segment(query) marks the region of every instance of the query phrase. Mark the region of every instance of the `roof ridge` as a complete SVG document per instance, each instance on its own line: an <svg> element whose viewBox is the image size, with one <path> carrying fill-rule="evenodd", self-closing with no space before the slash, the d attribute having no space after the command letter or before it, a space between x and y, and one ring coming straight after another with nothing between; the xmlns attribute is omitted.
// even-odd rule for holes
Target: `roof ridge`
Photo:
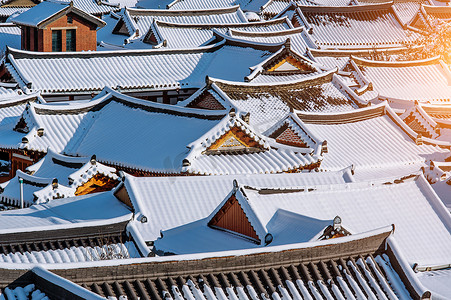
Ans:
<svg viewBox="0 0 451 300"><path fill-rule="evenodd" d="M256 27L259 25L266 26L264 25L280 24L288 22L286 18L277 18L279 19L274 19L255 22L241 23L233 23L229 24L219 23L180 23L158 20L154 19L158 26L175 27L181 27L194 28L201 27L199 28L206 27L210 28L219 27L237 28L246 27Z"/></svg>
<svg viewBox="0 0 451 300"><path fill-rule="evenodd" d="M235 37L235 35L242 36L256 36L260 37L271 36L279 36L290 35L298 33L305 31L304 27L295 27L297 28L293 28L276 31L255 32L243 31L238 30L234 29L230 29L230 31Z"/></svg>
<svg viewBox="0 0 451 300"><path fill-rule="evenodd" d="M152 9L130 8L124 8L130 13L134 13L137 15L146 15L144 14L150 15L151 13L155 15L203 15L215 13L215 12L224 14L228 13L232 13L238 11L240 7L239 5L228 7L223 8L201 9L195 9L179 10L157 9Z"/></svg>
<svg viewBox="0 0 451 300"><path fill-rule="evenodd" d="M435 64L439 63L441 59L440 56L437 56L420 60L402 61L381 61L371 60L354 56L355 55L351 55L351 59L358 65L372 67L398 67L421 66Z"/></svg>
<svg viewBox="0 0 451 300"><path fill-rule="evenodd" d="M394 2L392 1L387 1L387 2L356 5L344 6L322 6L302 5L298 5L298 8L303 12L333 13L339 12L344 13L362 12L369 11L376 11L391 8Z"/></svg>

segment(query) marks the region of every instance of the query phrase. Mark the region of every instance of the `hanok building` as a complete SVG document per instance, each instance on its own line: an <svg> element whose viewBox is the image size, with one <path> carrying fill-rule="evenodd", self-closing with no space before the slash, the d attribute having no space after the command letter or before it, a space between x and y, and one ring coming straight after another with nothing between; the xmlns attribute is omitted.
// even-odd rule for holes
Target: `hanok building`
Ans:
<svg viewBox="0 0 451 300"><path fill-rule="evenodd" d="M291 81L272 83L240 83L209 78L206 86L198 91L186 100L179 103L178 105L195 108L210 109L234 109L250 114L249 123L260 131L264 132L286 116L292 110L321 113L349 111L362 106L366 106L367 102L364 98L358 95L342 81L338 74L337 70L333 70Z"/></svg>
<svg viewBox="0 0 451 300"><path fill-rule="evenodd" d="M125 174L122 182L115 191L115 196L135 213L131 225L150 246L161 236L161 232L194 222L208 217L215 208L223 201L225 196L229 194L235 180L241 184L264 188L287 188L320 185L327 185L349 183L354 180L349 167L339 171L283 174L269 174L205 176L161 177L137 177ZM204 192L199 193L200 189Z"/></svg>
<svg viewBox="0 0 451 300"><path fill-rule="evenodd" d="M381 48L383 49L401 47L412 44L423 36L419 33L409 29L405 26L393 8L392 2L380 4L356 5L338 7L314 6L298 6L294 12L287 12L279 16L291 15L290 19L295 27L304 27L308 31L318 47L322 49L370 49Z"/></svg>
<svg viewBox="0 0 451 300"><path fill-rule="evenodd" d="M10 138L4 135L0 139L0 159L4 162L9 162L5 165L8 167L2 169L2 174L0 178L0 181L3 182L15 176L16 170L25 170L25 168L33 164L35 160L39 159L41 157L29 153L25 155L24 151L17 149L17 140L15 141L13 136L9 135ZM20 120L21 116L29 102L45 102L38 94L24 95L18 95L16 91L9 90L8 96L0 101L0 125L1 131L12 131ZM10 139L12 136L13 140Z"/></svg>
<svg viewBox="0 0 451 300"><path fill-rule="evenodd" d="M409 23L409 25L415 28L428 32L430 32L437 28L435 26L448 22L451 18L451 7L447 6L439 6L425 5L423 4L417 11L417 13L412 19Z"/></svg>
<svg viewBox="0 0 451 300"><path fill-rule="evenodd" d="M352 57L344 70L352 72L355 78L360 78L360 81L370 83L373 89L379 93L378 101L387 101L393 108L402 109L407 109L413 106L415 102L426 103L438 105L449 104L451 100L451 73L447 65L438 57L434 57L429 59L414 61L404 61L398 62L369 60L355 57Z"/></svg>
<svg viewBox="0 0 451 300"><path fill-rule="evenodd" d="M265 44L249 41L235 39L223 36L222 40L216 44L195 49L163 49L114 51L109 52L43 53L37 55L33 52L8 48L8 54L0 71L0 79L11 84L16 83L24 92L39 91L48 101L91 99L93 93L99 93L105 86L113 88L125 93L153 101L174 104L189 97L197 89L204 86L206 76L233 81L263 80L267 82L286 80L288 74L292 80L298 75L302 76L318 74L324 70L292 50L289 43ZM272 65L284 59L287 54L293 55L300 66L285 70L288 65L278 66ZM233 59L235 68L229 68L229 63ZM83 71L84 76L80 76L75 70ZM40 69L39 74L34 71Z"/></svg>
<svg viewBox="0 0 451 300"><path fill-rule="evenodd" d="M21 201L23 201L23 206L27 206L38 203L45 203L55 199L65 198L110 190L119 183L115 168L108 167L96 161L95 157L90 158L82 157L70 157L58 154L49 149L45 157L35 164L26 169L27 173L18 170L15 177L1 185L0 199L4 203L19 206ZM22 188L22 200L20 193Z"/></svg>
<svg viewBox="0 0 451 300"><path fill-rule="evenodd" d="M387 103L346 112L320 113L298 112L287 117L266 131L265 135L270 136L277 140L279 135L283 134L282 128L286 128L286 123L292 127L291 131L303 133L296 135L304 142L314 139L325 140L323 159L321 163L320 169L325 171L338 170L354 164L355 176L361 178L393 177L402 174L418 172L421 168L427 166L428 160L443 161L449 156L450 143L425 137L415 132L405 124ZM307 139L305 133L309 133Z"/></svg>
<svg viewBox="0 0 451 300"><path fill-rule="evenodd" d="M56 152L72 156L89 156L95 153L98 161L135 174L148 175L174 175L181 174L206 175L296 172L305 169L314 169L319 166L321 155L321 141L308 147L295 147L281 144L256 132L246 121L244 116L233 111L216 111L185 108L151 102L134 98L110 90L89 102L74 105L60 104L29 104L17 123L1 130L2 140L9 141L15 140L15 149L41 157L49 147ZM143 132L142 128L154 128ZM123 116L118 120L117 115Z"/></svg>
<svg viewBox="0 0 451 300"><path fill-rule="evenodd" d="M92 50L96 50L97 46L97 28L102 27L106 24L103 21L73 6L73 1L69 4L44 1L40 4L13 18L11 22L21 27L21 48L25 50L45 52L56 52Z"/></svg>
<svg viewBox="0 0 451 300"><path fill-rule="evenodd" d="M238 5L232 7L211 9L190 10L176 11L161 9L145 9L125 8L120 15L120 18L117 22L113 30L112 34L121 34L126 36L128 40L131 40L150 35L149 31L155 20L166 22L181 24L232 24L247 23L248 21L243 12Z"/></svg>
<svg viewBox="0 0 451 300"><path fill-rule="evenodd" d="M393 9L405 25L411 25L411 21L416 15L422 6L426 5L429 6L434 5L433 1L427 0L392 0L393 4ZM359 4L374 4L388 2L383 0L359 0Z"/></svg>

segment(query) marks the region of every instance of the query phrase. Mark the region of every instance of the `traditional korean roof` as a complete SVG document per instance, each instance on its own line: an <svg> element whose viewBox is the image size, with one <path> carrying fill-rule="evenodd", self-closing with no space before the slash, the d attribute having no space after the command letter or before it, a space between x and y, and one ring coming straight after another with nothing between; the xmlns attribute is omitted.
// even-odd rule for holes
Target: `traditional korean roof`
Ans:
<svg viewBox="0 0 451 300"><path fill-rule="evenodd" d="M195 10L185 10L181 11L161 9L139 9L125 8L121 14L121 18L118 22L113 32L114 33L120 33L137 38L146 34L155 20L166 22L184 24L226 24L247 23L247 20L239 6L232 6L234 7Z"/></svg>
<svg viewBox="0 0 451 300"><path fill-rule="evenodd" d="M15 92L5 94L7 99L3 99L0 102L0 147L5 148L10 148L17 147L17 139L21 136L14 134L13 130L20 119L25 109L28 102L34 102L34 101L42 103L45 102L38 94L24 95L18 95L17 91L13 91Z"/></svg>
<svg viewBox="0 0 451 300"><path fill-rule="evenodd" d="M27 10L27 8L21 7L6 7L0 6L0 18L4 18L6 19L16 13L20 13Z"/></svg>
<svg viewBox="0 0 451 300"><path fill-rule="evenodd" d="M233 28L246 32L270 32L288 29L292 28L291 22L285 18L273 20L257 22L230 24L183 24L171 23L155 20L147 33L143 38L144 42L153 44L159 47L166 48L171 48L188 49L206 45L215 41L214 32L216 30L225 33L228 29ZM181 37L190 36L190 39L181 38ZM286 41L285 40L279 40L276 42Z"/></svg>
<svg viewBox="0 0 451 300"><path fill-rule="evenodd" d="M55 153L52 149L48 149L47 155L37 163L27 168L27 173L18 170L15 177L9 181L1 185L2 189L0 196L2 202L16 205L20 205L20 187L19 178L24 179L23 188L23 196L25 207L37 203L45 203L51 200L70 197L81 194L84 190L83 186L90 181L97 177L107 178L113 182L118 183L118 178L115 168L108 167L95 161L95 158L81 157L71 157ZM110 184L103 187L102 191L113 188L115 186ZM103 183L100 179L98 184ZM96 192L94 188L92 192Z"/></svg>
<svg viewBox="0 0 451 300"><path fill-rule="evenodd" d="M119 4L113 4L108 1L85 0L73 0L69 1L65 0L45 0L57 3L68 4L73 1L73 6L87 13L98 16L112 12L115 12L120 10Z"/></svg>
<svg viewBox="0 0 451 300"><path fill-rule="evenodd" d="M439 22L448 21L451 19L451 8L448 6L438 6L428 5L422 4L416 12L416 14L409 23L410 26L417 28L421 30L430 31L434 29L439 23Z"/></svg>
<svg viewBox="0 0 451 300"><path fill-rule="evenodd" d="M99 27L102 27L106 24L102 20L74 6L73 2L68 3L66 2L58 2L45 1L35 6L15 17L11 19L14 24L42 28L64 15L71 13L76 14L80 16L84 19L94 24Z"/></svg>
<svg viewBox="0 0 451 300"><path fill-rule="evenodd" d="M379 4L359 5L336 7L314 6L300 6L298 11L301 15L297 16L297 22L292 19L292 23L296 26L305 26L311 33L311 37L319 47L327 49L350 49L387 48L398 47L412 43L422 36L418 33L404 28L402 22L393 9L392 2Z"/></svg>
<svg viewBox="0 0 451 300"><path fill-rule="evenodd" d="M327 141L327 153L323 154L324 158L321 165L321 170L337 170L345 166L354 165L357 177L360 171L364 174L369 171L374 172L385 171L385 176L395 176L415 166L417 171L429 160L443 161L449 151L449 143L438 141L423 137L415 132L401 120L386 102L381 104L348 112L319 114L315 113L297 113L307 130L320 139ZM284 125L281 120L280 125L276 124L274 128Z"/></svg>
<svg viewBox="0 0 451 300"><path fill-rule="evenodd" d="M228 80L242 81L249 73L249 67L257 65L275 52L282 48L282 44L267 45L263 46L244 41L238 42L225 39L215 45L186 50L138 50L66 53L37 53L9 48L5 66L10 74L23 90L40 90L44 95L53 94L89 94L95 91L99 91L106 86L119 89L123 91L145 91L184 88L202 87L206 75ZM233 56L235 65L233 69L228 68L228 63ZM39 74L33 71L40 69Z"/></svg>
<svg viewBox="0 0 451 300"><path fill-rule="evenodd" d="M124 184L129 200L129 205L133 207L135 214L135 226L145 241L155 241L160 235L160 230L167 230L207 217L223 200L232 188L234 178L242 184L259 187L278 188L294 188L307 185L327 185L337 183L352 182L351 168L347 168L336 172L315 173L275 174L237 175L211 176L145 178L126 175ZM116 195L121 199L119 194L120 186ZM144 216L147 222L141 222Z"/></svg>
<svg viewBox="0 0 451 300"><path fill-rule="evenodd" d="M261 43L277 43L284 42L289 38L291 42L292 49L298 53L302 54L306 53L308 48L316 48L316 46L310 37L302 27L298 28L283 30L279 30L260 32L245 31L240 28L236 27L230 29L227 34L235 38L240 39Z"/></svg>
<svg viewBox="0 0 451 300"><path fill-rule="evenodd" d="M344 93L341 87L342 83L336 75L336 70L332 70L321 74L294 81L274 84L260 84L231 82L209 78L208 83L204 88L198 91L185 101L179 103L178 105L195 108L214 109L234 108L238 111L250 113L249 118L249 124L261 132L265 131L287 115L291 110L295 109L301 111L320 112L345 111L352 110L358 107L352 99Z"/></svg>
<svg viewBox="0 0 451 300"><path fill-rule="evenodd" d="M164 9L180 11L189 10L215 9L220 8L228 8L232 6L239 6L243 7L245 5L249 2L255 2L254 0L217 0L213 1L191 0L157 0L153 1L147 0L139 0L136 6L141 8L152 9ZM258 3L261 0L257 0ZM268 1L264 0L262 1Z"/></svg>
<svg viewBox="0 0 451 300"><path fill-rule="evenodd" d="M417 13L422 5L427 5L432 3L428 0L393 0L393 8L396 13L404 24L408 24ZM383 0L359 0L359 4L374 4L387 2Z"/></svg>
<svg viewBox="0 0 451 300"><path fill-rule="evenodd" d="M438 125L425 111L418 103L414 103L416 104L413 106L400 116L406 124L416 132L422 135L422 136L436 138L439 136L440 132Z"/></svg>
<svg viewBox="0 0 451 300"><path fill-rule="evenodd" d="M131 219L132 215L129 209L121 203L109 192L101 193L61 199L43 204L34 205L28 208L0 212L0 221L1 225L0 236L3 237L2 243L9 241L4 237L8 234L13 234L32 232L37 233L43 231L49 232L63 230L86 228L93 228L97 226L105 226L113 224L126 222Z"/></svg>
<svg viewBox="0 0 451 300"><path fill-rule="evenodd" d="M31 105L22 117L27 131L19 147L30 150L44 152L50 147L56 151L73 156L88 156L95 152L98 161L119 167L124 167L156 174L236 174L247 173L284 172L307 168L315 168L319 161L316 149L284 146L255 132L238 114L221 111L212 111L184 108L141 100L120 94L111 90L107 91L94 100L84 104L69 106L67 104ZM144 132L138 128L161 128ZM43 134L37 134L39 128L43 128ZM117 119L118 114L122 116L121 121ZM124 141L118 144L118 140Z"/></svg>
<svg viewBox="0 0 451 300"><path fill-rule="evenodd" d="M0 23L0 57L6 50L6 46L17 48L20 48L21 44L21 31L19 27L14 24L8 23ZM1 13L0 11L0 15L1 17Z"/></svg>
<svg viewBox="0 0 451 300"><path fill-rule="evenodd" d="M375 61L352 57L355 65L351 68L355 70L357 65L367 81L371 82L373 89L379 93L379 98L391 100L397 108L410 107L416 99L419 103L443 104L450 103L451 87L451 73L443 61L438 57L422 60L415 61L395 62Z"/></svg>
<svg viewBox="0 0 451 300"><path fill-rule="evenodd" d="M449 229L451 218L447 210L425 178L422 175L396 183L390 183L374 181L370 184L366 182L312 187L307 186L301 189L266 189L247 187L239 184L207 218L170 230L162 232L162 238L155 242L156 250L179 254L211 251L232 250L302 242L315 241L338 214L342 221L342 225L355 234L394 224L396 229L394 234L397 244L410 265L418 264L427 266L447 264L450 258L448 247L451 243L451 236ZM211 223L216 214L228 202L230 197L234 197L235 201L256 233L259 241L254 243L231 230L218 230ZM411 221L414 216L423 216L415 225ZM239 222L238 215L235 211L234 218L228 223Z"/></svg>

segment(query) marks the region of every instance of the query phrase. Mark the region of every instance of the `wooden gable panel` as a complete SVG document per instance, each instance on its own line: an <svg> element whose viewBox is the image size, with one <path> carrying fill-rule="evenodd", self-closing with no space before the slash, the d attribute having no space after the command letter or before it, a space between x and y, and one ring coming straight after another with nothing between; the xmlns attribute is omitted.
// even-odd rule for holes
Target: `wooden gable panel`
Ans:
<svg viewBox="0 0 451 300"><path fill-rule="evenodd" d="M84 195L99 192L108 191L114 188L118 183L118 181L111 178L103 175L101 174L96 174L84 184L78 187L75 193L76 196Z"/></svg>
<svg viewBox="0 0 451 300"><path fill-rule="evenodd" d="M198 97L193 101L187 105L187 107L194 108L204 109L213 110L223 110L226 108L210 93L206 91L205 91Z"/></svg>
<svg viewBox="0 0 451 300"><path fill-rule="evenodd" d="M251 149L258 149L262 148L260 144L239 128L237 126L233 127L227 132L213 143L206 151L233 151Z"/></svg>
<svg viewBox="0 0 451 300"><path fill-rule="evenodd" d="M283 59L282 59L273 66L267 70L268 72L281 71L285 72L294 71L302 71L307 72L311 70L310 66L307 65L301 61L291 56L288 56Z"/></svg>
<svg viewBox="0 0 451 300"><path fill-rule="evenodd" d="M122 185L122 187L121 187L115 191L114 196L120 201L125 204L132 209L133 209L133 205L129 195L125 186L126 185Z"/></svg>
<svg viewBox="0 0 451 300"><path fill-rule="evenodd" d="M255 230L252 226L250 222L236 198L235 195L232 195L223 206L210 221L208 225L215 228L222 229L236 233L247 237L251 239L260 243L260 241Z"/></svg>
<svg viewBox="0 0 451 300"><path fill-rule="evenodd" d="M287 127L275 140L279 143L297 147L305 148L308 146L307 145L291 128L287 126Z"/></svg>
<svg viewBox="0 0 451 300"><path fill-rule="evenodd" d="M294 131L286 122L285 124L271 134L270 137L274 139L279 143L291 146L306 148L308 147L307 143L297 134Z"/></svg>

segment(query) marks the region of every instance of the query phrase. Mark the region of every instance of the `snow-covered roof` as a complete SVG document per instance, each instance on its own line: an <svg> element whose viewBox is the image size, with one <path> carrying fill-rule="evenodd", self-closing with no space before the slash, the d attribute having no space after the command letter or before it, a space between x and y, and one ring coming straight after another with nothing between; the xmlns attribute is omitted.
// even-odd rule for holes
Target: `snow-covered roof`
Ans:
<svg viewBox="0 0 451 300"><path fill-rule="evenodd" d="M156 20L151 26L149 30L143 39L144 42L156 44L160 47L186 49L193 48L205 45L214 41L214 30L215 30L225 33L231 28L237 29L246 32L269 32L288 29L292 28L291 22L285 18L273 20L247 23L225 24L181 24L165 22ZM183 38L187 36L191 37L189 39ZM281 43L281 40L276 41Z"/></svg>
<svg viewBox="0 0 451 300"><path fill-rule="evenodd" d="M50 1L44 1L39 4L20 14L9 21L18 25L22 25L40 28L43 28L51 22L66 14L71 13L77 14L86 20L97 25L98 27L102 27L106 24L102 20L97 18L81 9L74 6L73 2L66 2L54 0Z"/></svg>
<svg viewBox="0 0 451 300"><path fill-rule="evenodd" d="M23 90L38 90L44 94L89 94L94 91L100 91L106 86L127 91L144 91L183 88L203 87L206 75L227 80L241 81L250 74L249 67L257 65L283 46L279 44L262 47L249 42L238 44L225 40L215 45L195 49L167 50L137 50L100 52L54 53L38 53L8 48L7 57L5 64L9 72ZM234 68L229 68L230 59L234 59ZM34 70L41 70L37 74Z"/></svg>
<svg viewBox="0 0 451 300"><path fill-rule="evenodd" d="M372 85L374 90L378 92L380 98L393 101L397 100L401 100L395 103L399 108L403 105L402 100L408 100L404 105L404 108L412 106L415 100L425 103L438 104L447 104L451 103L451 73L446 64L438 57L416 61L391 62L367 60L362 58L352 57L352 61L359 67L364 76Z"/></svg>
<svg viewBox="0 0 451 300"><path fill-rule="evenodd" d="M124 222L132 218L132 214L128 208L117 200L111 192L103 192L94 194L69 198L61 199L43 204L34 205L28 208L0 212L0 223L1 225L0 234L49 230L54 230L105 225L115 223Z"/></svg>
<svg viewBox="0 0 451 300"><path fill-rule="evenodd" d="M272 244L276 245L314 240L336 216L341 216L342 226L353 233L365 232L393 224L395 229L393 236L409 264L432 265L449 264L451 253L451 218L449 213L423 176L418 177L398 183L388 184L373 182L352 183L313 187L305 187L302 191L282 189L266 190L240 186L235 195L251 225L258 233L260 228L264 235L271 233L273 238ZM166 241L164 251L179 253L187 253L233 249L247 244L249 248L263 246L247 242L240 238L225 237L227 233L207 227L206 218L200 224L192 223L163 233L163 239L155 241L157 248Z"/></svg>
<svg viewBox="0 0 451 300"><path fill-rule="evenodd" d="M20 134L18 132L14 132L13 130L20 119L26 107L28 102L36 101L41 103L45 101L37 94L25 95L18 95L17 91L9 92L5 94L6 99L0 101L0 147L5 148L10 148L17 147L18 138L20 138Z"/></svg>
<svg viewBox="0 0 451 300"><path fill-rule="evenodd" d="M394 174L386 174L386 176L399 175L406 167L410 168L416 164L418 171L427 160L443 161L449 152L449 143L422 138L404 123L386 102L381 104L348 112L319 114L313 113L298 113L297 115L303 122L304 128L320 139L326 140L328 153L324 153L321 165L321 170L336 170L354 164L357 176L360 170L366 172L371 170L375 172L386 170L393 170ZM392 168L398 165L398 170Z"/></svg>
<svg viewBox="0 0 451 300"><path fill-rule="evenodd" d="M300 26L304 26L312 30L311 37L319 47L327 49L335 49L384 48L399 47L413 42L422 36L419 33L403 28L403 24L397 14L393 11L392 2L379 4L357 5L338 7L312 6L299 6L302 16L299 17Z"/></svg>
<svg viewBox="0 0 451 300"><path fill-rule="evenodd" d="M292 49L298 53L305 54L308 48L316 48L315 43L311 40L309 36L303 27L294 28L292 29L268 31L259 31L261 32L253 31L245 31L241 28L234 27L236 28L231 28L228 32L229 35L235 38L261 43L279 43L284 42L288 39L290 39Z"/></svg>
<svg viewBox="0 0 451 300"><path fill-rule="evenodd" d="M417 13L422 5L432 3L428 0L393 0L393 9L397 14L404 24L408 24ZM387 1L382 0L357 0L361 4L370 4L383 3Z"/></svg>
<svg viewBox="0 0 451 300"><path fill-rule="evenodd" d="M265 131L287 115L290 111L294 109L302 111L319 112L346 111L354 109L358 106L341 91L340 83L336 76L336 70L332 70L318 75L304 78L299 80L274 84L261 84L232 82L209 78L209 84L198 91L186 100L179 103L178 105L189 107L209 108L206 101L207 97L213 97L217 102L216 106L209 102L210 108L234 108L238 111L250 113L249 119L249 123L260 132Z"/></svg>
<svg viewBox="0 0 451 300"><path fill-rule="evenodd" d="M120 13L121 17L116 26L115 31L121 32L125 29L130 36L135 34L135 38L145 35L149 30L154 20L158 20L166 22L184 24L226 24L247 23L247 20L239 6L232 6L234 7L208 9L176 11L163 9L144 9L126 8Z"/></svg>
<svg viewBox="0 0 451 300"><path fill-rule="evenodd" d="M115 11L119 11L120 9L119 5L117 4L113 4L108 1L85 0L71 0L71 1L65 0L45 0L57 3L68 4L72 1L73 3L74 7L75 7L87 13L98 16L104 14Z"/></svg>
<svg viewBox="0 0 451 300"><path fill-rule="evenodd" d="M116 169L104 165L88 157L71 157L59 154L48 148L47 155L34 165L30 166L26 169L28 174L18 170L15 177L0 186L3 190L0 195L3 202L20 205L20 187L19 178L24 179L23 188L23 197L25 205L28 206L37 203L44 203L50 200L75 196L77 189L96 175L100 174L117 181Z"/></svg>
<svg viewBox="0 0 451 300"><path fill-rule="evenodd" d="M320 161L315 148L285 146L256 132L239 115L225 111L211 111L178 107L172 105L160 104L133 98L108 89L97 98L87 103L70 105L66 104L51 104L43 105L31 104L23 116L28 132L23 137L19 148L44 152L50 147L55 151L74 156L89 156L95 152L98 161L121 167L125 167L152 173L232 174L278 172L314 167ZM141 128L154 128L143 132ZM43 128L43 134L38 133L39 128Z"/></svg>
<svg viewBox="0 0 451 300"><path fill-rule="evenodd" d="M217 0L213 1L193 0L139 0L136 6L141 8L152 9L164 9L181 11L188 10L216 9L219 8L228 8L232 6L236 6L240 5L241 7L250 1L248 0ZM255 2L256 0L251 0L251 2ZM262 1L268 1L264 0ZM262 0L257 0L258 1Z"/></svg>
<svg viewBox="0 0 451 300"><path fill-rule="evenodd" d="M336 172L316 173L276 174L246 175L233 175L200 177L168 177L154 178L135 177L127 175L124 183L135 212L135 224L140 233L146 241L156 240L160 235L160 230L166 230L207 217L219 204L230 191L233 185L234 178L241 183L258 187L270 187L291 188L308 185L310 186L349 182L353 181L350 167ZM139 222L144 215L147 219L146 223Z"/></svg>
<svg viewBox="0 0 451 300"><path fill-rule="evenodd" d="M14 24L8 23L0 23L0 57L6 50L6 46L17 48L21 48L21 31L19 27ZM1 96L1 86L0 88L0 98Z"/></svg>

